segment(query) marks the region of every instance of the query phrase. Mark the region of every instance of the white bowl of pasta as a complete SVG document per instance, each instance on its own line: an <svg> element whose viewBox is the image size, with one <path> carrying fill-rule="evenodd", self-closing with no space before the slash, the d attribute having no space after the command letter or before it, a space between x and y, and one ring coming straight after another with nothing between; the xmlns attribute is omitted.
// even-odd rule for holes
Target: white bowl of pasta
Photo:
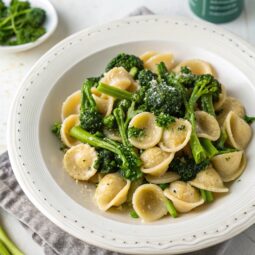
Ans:
<svg viewBox="0 0 255 255"><path fill-rule="evenodd" d="M61 228L84 241L111 250L133 254L177 254L201 249L223 241L241 232L255 222L255 172L251 170L255 160L250 154L255 148L251 125L244 120L245 115L254 115L255 53L252 47L232 34L208 24L179 18L146 16L131 18L84 30L62 41L40 59L31 70L23 82L12 105L8 129L8 150L15 175L24 191L37 208ZM61 123L54 126L54 130L61 138L63 147L51 131L52 124L57 121ZM120 53L126 53L119 56L105 69L108 62ZM123 64L131 54L136 56L127 64Z"/></svg>

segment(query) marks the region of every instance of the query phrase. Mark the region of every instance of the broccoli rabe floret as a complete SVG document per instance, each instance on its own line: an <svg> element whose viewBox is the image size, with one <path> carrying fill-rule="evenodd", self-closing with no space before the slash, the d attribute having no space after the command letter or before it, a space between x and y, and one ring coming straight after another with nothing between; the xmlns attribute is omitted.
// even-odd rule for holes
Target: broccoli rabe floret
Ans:
<svg viewBox="0 0 255 255"><path fill-rule="evenodd" d="M161 113L157 116L156 117L156 123L159 127L166 128L170 125L170 124L175 122L175 118L170 115L162 113Z"/></svg>
<svg viewBox="0 0 255 255"><path fill-rule="evenodd" d="M38 28L38 27L42 26L46 19L46 13L43 9L39 8L32 8L26 15L25 20L26 18L26 22L34 28Z"/></svg>
<svg viewBox="0 0 255 255"><path fill-rule="evenodd" d="M141 71L140 71L138 75L138 76L137 80L138 78L139 84L143 87L148 87L150 86L152 81L157 79L158 78L156 74L150 71L150 70L145 69Z"/></svg>
<svg viewBox="0 0 255 255"><path fill-rule="evenodd" d="M164 83L159 83L155 85L153 85L146 91L145 95L145 99L144 99L147 110L154 113L158 116L161 112L162 113L170 115L178 116L178 117L183 115L183 102L181 93L174 87L168 85L163 82Z"/></svg>
<svg viewBox="0 0 255 255"><path fill-rule="evenodd" d="M59 138L61 138L60 132L62 124L59 122L55 122L52 126L51 130L53 134L55 134L57 138L61 139Z"/></svg>
<svg viewBox="0 0 255 255"><path fill-rule="evenodd" d="M99 172L104 173L116 172L118 170L117 157L114 153L108 150L104 149L97 149L97 159L94 165L94 168L98 170Z"/></svg>
<svg viewBox="0 0 255 255"><path fill-rule="evenodd" d="M93 97L91 92L91 88L97 84L98 80L97 78L89 78L84 81L82 89L82 97L80 111L80 124L82 128L89 132L94 133L99 132L97 131L102 131L103 125L103 119L102 115L98 112L96 103Z"/></svg>
<svg viewBox="0 0 255 255"><path fill-rule="evenodd" d="M255 117L245 115L244 118L244 120L249 124L253 124L251 123L255 122Z"/></svg>
<svg viewBox="0 0 255 255"><path fill-rule="evenodd" d="M173 161L171 162L169 167L170 167L171 170L177 172L180 176L182 181L187 181L191 180L195 178L198 172L205 169L209 164L210 162L209 160L205 160L198 164L196 164L195 160L192 158L187 156L184 156L180 157L175 157Z"/></svg>
<svg viewBox="0 0 255 255"><path fill-rule="evenodd" d="M145 130L143 128L129 127L128 130L128 136L129 138L133 137L138 138L143 137L145 134Z"/></svg>
<svg viewBox="0 0 255 255"><path fill-rule="evenodd" d="M103 125L108 129L115 129L117 126L115 117L111 114L103 118Z"/></svg>
<svg viewBox="0 0 255 255"><path fill-rule="evenodd" d="M113 68L116 67L121 67L125 68L128 72L133 68L136 67L138 71L142 70L144 67L143 68L143 63L141 59L134 55L124 54L126 53L120 53L109 62L106 67L105 71L107 72Z"/></svg>

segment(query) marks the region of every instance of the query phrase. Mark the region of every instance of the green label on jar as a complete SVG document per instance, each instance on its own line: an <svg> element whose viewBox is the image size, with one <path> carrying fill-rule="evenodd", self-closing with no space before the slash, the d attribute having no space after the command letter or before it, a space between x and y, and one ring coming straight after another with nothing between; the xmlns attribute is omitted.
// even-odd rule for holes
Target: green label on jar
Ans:
<svg viewBox="0 0 255 255"><path fill-rule="evenodd" d="M190 0L189 3L192 10L195 14L202 18L211 22L218 23L222 23L231 21L238 17L242 11L243 10L244 0Z"/></svg>

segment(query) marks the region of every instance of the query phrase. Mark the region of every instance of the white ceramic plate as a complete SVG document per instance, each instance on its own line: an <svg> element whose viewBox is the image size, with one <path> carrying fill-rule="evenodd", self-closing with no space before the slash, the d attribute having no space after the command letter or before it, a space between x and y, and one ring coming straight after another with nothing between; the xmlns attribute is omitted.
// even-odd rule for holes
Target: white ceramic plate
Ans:
<svg viewBox="0 0 255 255"><path fill-rule="evenodd" d="M201 58L209 62L216 68L219 78L227 88L229 94L238 97L245 105L249 114L255 113L255 87L255 53L251 46L237 37L225 31L206 23L192 21L187 19L151 16L131 18L84 30L69 37L54 47L37 62L24 80L13 103L9 120L8 131L8 148L12 165L18 181L29 198L39 210L60 227L69 233L89 243L108 249L127 253L140 254L174 254L193 251L221 242L241 232L255 222L255 157L251 156L255 149L255 140L252 141L247 151L248 165L244 174L231 186L229 194L218 198L211 205L174 219L168 217L150 224L145 224L120 213L100 212L92 201L93 189L82 184L76 184L64 171L62 165L63 154L59 149L57 139L51 134L50 129L52 123L60 118L60 111L61 105L65 98L74 91L79 89L85 77L100 74L108 61L119 52L138 54L148 50L165 51L170 51L174 53L177 61L189 58Z"/></svg>
<svg viewBox="0 0 255 255"><path fill-rule="evenodd" d="M31 7L39 7L45 10L46 12L47 17L45 23L46 33L35 41L33 42L15 46L1 46L0 44L0 52L13 52L11 53L25 51L35 47L39 45L50 37L54 32L57 26L58 22L58 17L55 9L49 0L29 0L30 4L31 2ZM11 0L5 0L3 1L9 5L10 1Z"/></svg>

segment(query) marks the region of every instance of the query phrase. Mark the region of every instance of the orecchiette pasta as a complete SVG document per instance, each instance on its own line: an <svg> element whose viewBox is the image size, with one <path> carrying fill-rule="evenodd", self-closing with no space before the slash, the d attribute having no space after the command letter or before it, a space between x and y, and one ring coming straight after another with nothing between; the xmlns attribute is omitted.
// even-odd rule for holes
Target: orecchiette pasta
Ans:
<svg viewBox="0 0 255 255"><path fill-rule="evenodd" d="M167 129L164 129L161 141L159 144L160 148L165 151L170 152L174 152L178 151L182 149L186 146L190 139L192 128L192 127L189 121L182 119L176 119L174 123L171 123Z"/></svg>
<svg viewBox="0 0 255 255"><path fill-rule="evenodd" d="M99 208L104 211L108 210L111 207L115 206L119 206L125 202L127 198L129 187L130 189L130 181L125 179L118 174L116 173L111 173L113 174L108 174L103 177L99 183L96 189L95 196L96 202Z"/></svg>
<svg viewBox="0 0 255 255"><path fill-rule="evenodd" d="M144 131L144 135L140 137L130 137L129 140L132 145L140 149L145 149L150 148L156 145L160 140L163 132L162 128L156 125L156 120L155 115L149 112L142 112L133 117L131 121L130 122L129 127L133 127L141 129L145 130Z"/></svg>
<svg viewBox="0 0 255 255"><path fill-rule="evenodd" d="M79 125L79 115L73 114L74 115L70 115L63 121L60 132L62 142L67 146L70 147L74 146L80 143L80 142L71 137L69 133L70 133L70 129L75 126Z"/></svg>
<svg viewBox="0 0 255 255"><path fill-rule="evenodd" d="M63 163L64 163L64 167L70 176L77 180L80 180L85 181L90 179L95 174L97 170L94 167L95 160L97 159L97 154L94 147L92 147L87 144L79 144L77 145L72 147L65 153Z"/></svg>
<svg viewBox="0 0 255 255"><path fill-rule="evenodd" d="M244 151L237 151L233 152L217 155L212 158L212 163L214 167L220 175L224 183L225 182L229 182L234 180L240 176L244 170L244 169L246 165L246 158L244 154Z"/></svg>
<svg viewBox="0 0 255 255"><path fill-rule="evenodd" d="M204 74L208 74L215 75L215 72L211 65L209 63L199 59L191 59L182 62L176 66L173 70L175 72L179 72L181 71L181 67L185 67L185 66L189 68L192 72L193 73L199 75Z"/></svg>
<svg viewBox="0 0 255 255"><path fill-rule="evenodd" d="M250 126L241 118L234 112L232 110L227 116L224 123L224 128L227 132L228 138L227 142L232 146L237 149L241 150L246 148L250 140L252 135L252 131Z"/></svg>
<svg viewBox="0 0 255 255"><path fill-rule="evenodd" d="M204 201L201 196L198 190L189 184L182 181L175 181L170 184L169 188L165 189L164 191L164 195L173 202L174 205L178 212L185 213L199 206L204 203Z"/></svg>
<svg viewBox="0 0 255 255"><path fill-rule="evenodd" d="M115 67L112 69L103 75L105 76L100 80L103 83L116 87L120 89L132 91L136 91L138 87L138 86L137 82L135 82L131 75L122 67Z"/></svg>
<svg viewBox="0 0 255 255"><path fill-rule="evenodd" d="M206 169L201 171L197 174L196 178L188 182L191 184L191 185L197 188L207 190L213 192L219 193L228 192L228 188L225 187L220 176L219 175L211 165L206 168Z"/></svg>
<svg viewBox="0 0 255 255"><path fill-rule="evenodd" d="M208 140L216 141L220 136L220 128L218 123L216 119L211 115L203 111L197 111L195 112L197 127L196 125L196 130L198 137L205 138L210 139Z"/></svg>
<svg viewBox="0 0 255 255"><path fill-rule="evenodd" d="M115 141L121 142L122 140L120 135L118 131L114 130L104 129L103 132L105 136Z"/></svg>
<svg viewBox="0 0 255 255"><path fill-rule="evenodd" d="M180 179L180 177L177 173L169 171L167 171L167 172L160 176L155 176L149 175L149 174L145 176L145 178L149 183L156 184L161 184L170 183L176 181Z"/></svg>
<svg viewBox="0 0 255 255"><path fill-rule="evenodd" d="M145 53L139 57L143 60L145 68L151 70L151 71L156 73L157 71L157 66L160 62L164 62L164 65L165 63L167 69L169 70L173 67L174 61L174 57L172 53L164 53L160 54L152 51L150 51Z"/></svg>
<svg viewBox="0 0 255 255"><path fill-rule="evenodd" d="M142 161L142 169L141 167L142 172L155 176L160 176L164 174L167 170L171 161L172 161L174 157L174 153L168 153L162 150L158 147L153 147L148 149L147 149L142 153L140 157Z"/></svg>
<svg viewBox="0 0 255 255"><path fill-rule="evenodd" d="M133 207L139 216L141 218L145 221L153 221L159 219L168 213L164 202L165 198L163 192L157 185L153 184L145 184L140 186L139 186L134 193L132 201Z"/></svg>
<svg viewBox="0 0 255 255"><path fill-rule="evenodd" d="M78 114L80 110L81 96L81 92L82 91L78 90L66 98L66 99L62 105L61 114L62 121L69 116L73 114Z"/></svg>
<svg viewBox="0 0 255 255"><path fill-rule="evenodd" d="M233 97L227 97L224 102L223 104L219 109L219 113L217 116L217 121L219 122L220 126L222 126L229 112L231 111L235 112L238 116L242 118L245 114L245 110L244 107L241 102L237 99Z"/></svg>
<svg viewBox="0 0 255 255"><path fill-rule="evenodd" d="M96 88L92 88L91 91L92 91L92 95L96 103L98 111L103 115L106 116L110 115L112 111L114 102L114 98L109 96L107 96L98 91Z"/></svg>

